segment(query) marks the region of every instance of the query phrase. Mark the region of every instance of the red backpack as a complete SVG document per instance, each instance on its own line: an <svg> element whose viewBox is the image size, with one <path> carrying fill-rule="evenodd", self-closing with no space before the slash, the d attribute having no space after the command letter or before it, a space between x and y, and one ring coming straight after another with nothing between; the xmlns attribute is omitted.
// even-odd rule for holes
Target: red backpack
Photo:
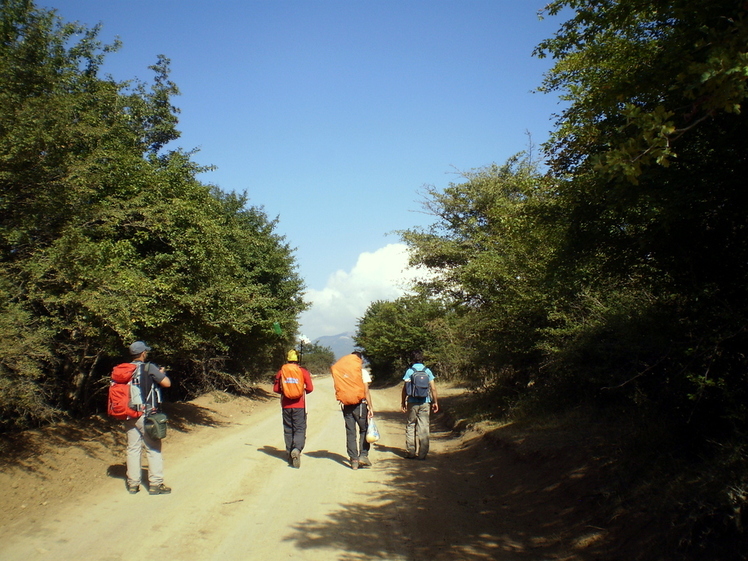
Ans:
<svg viewBox="0 0 748 561"><path fill-rule="evenodd" d="M288 399L299 399L304 395L305 385L304 375L300 367L295 364L284 364L281 369L280 382L280 387L283 395Z"/></svg>
<svg viewBox="0 0 748 561"><path fill-rule="evenodd" d="M143 415L142 406L142 398L140 392L140 386L132 383L133 377L140 365L139 363L123 363L114 367L111 376L111 382L108 395L108 402L107 411L108 415L118 420L125 420L133 418L137 418Z"/></svg>

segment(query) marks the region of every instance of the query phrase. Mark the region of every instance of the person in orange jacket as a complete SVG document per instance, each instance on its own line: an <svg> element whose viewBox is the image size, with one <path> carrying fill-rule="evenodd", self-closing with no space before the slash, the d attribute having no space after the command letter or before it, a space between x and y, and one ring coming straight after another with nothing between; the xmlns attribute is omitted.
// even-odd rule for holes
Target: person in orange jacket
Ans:
<svg viewBox="0 0 748 561"><path fill-rule="evenodd" d="M313 383L309 371L300 366L297 352L292 349L287 354L287 363L283 365L276 375L273 388L274 392L281 394L281 401L285 446L287 454L289 465L299 469L301 453L305 445L307 422L306 402L305 395L313 391Z"/></svg>

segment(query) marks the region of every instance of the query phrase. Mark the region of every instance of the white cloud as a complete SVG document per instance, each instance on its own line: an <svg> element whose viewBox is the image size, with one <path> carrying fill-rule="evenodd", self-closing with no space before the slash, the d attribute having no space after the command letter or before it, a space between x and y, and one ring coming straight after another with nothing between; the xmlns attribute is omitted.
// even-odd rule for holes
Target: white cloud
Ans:
<svg viewBox="0 0 748 561"><path fill-rule="evenodd" d="M357 262L350 272L338 270L329 277L325 288L321 290L310 289L306 293L306 300L312 304L311 308L300 316L301 332L313 339L327 335L332 335L355 330L357 320L362 317L371 303L378 300L393 300L405 294L411 281L419 276L419 272L408 267L407 245L401 244L390 244L371 253L366 252L359 255Z"/></svg>

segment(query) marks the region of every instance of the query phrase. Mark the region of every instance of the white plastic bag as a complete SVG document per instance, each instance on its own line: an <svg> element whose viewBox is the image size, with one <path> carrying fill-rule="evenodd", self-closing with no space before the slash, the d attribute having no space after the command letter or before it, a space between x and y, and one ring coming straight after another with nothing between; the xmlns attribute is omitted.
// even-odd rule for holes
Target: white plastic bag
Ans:
<svg viewBox="0 0 748 561"><path fill-rule="evenodd" d="M366 441L369 443L373 443L378 441L380 437L379 432L375 423L373 419L370 419L369 422L366 434Z"/></svg>

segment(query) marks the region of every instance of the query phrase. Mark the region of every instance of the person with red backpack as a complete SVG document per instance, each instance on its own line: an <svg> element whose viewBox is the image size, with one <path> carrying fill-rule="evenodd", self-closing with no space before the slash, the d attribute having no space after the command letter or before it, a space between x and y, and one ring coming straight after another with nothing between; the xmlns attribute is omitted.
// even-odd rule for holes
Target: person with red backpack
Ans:
<svg viewBox="0 0 748 561"><path fill-rule="evenodd" d="M163 472L163 463L161 451L161 440L152 438L145 429L144 423L147 416L158 410L160 402L160 387L168 388L172 383L165 373L165 369L150 362L146 362L147 354L152 350L142 341L136 341L130 345L131 363L137 366L133 374L132 384L139 386L140 390L141 404L137 416L128 416L124 423L127 440L127 489L130 494L138 493L141 483L141 452L145 445L148 462L149 495L169 494L172 489L164 485Z"/></svg>
<svg viewBox="0 0 748 561"><path fill-rule="evenodd" d="M292 349L287 354L287 363L283 365L276 375L273 388L274 392L281 394L281 404L285 446L289 465L299 469L301 453L305 445L307 421L306 404L305 394L313 392L313 384L309 371L300 366L297 352Z"/></svg>

